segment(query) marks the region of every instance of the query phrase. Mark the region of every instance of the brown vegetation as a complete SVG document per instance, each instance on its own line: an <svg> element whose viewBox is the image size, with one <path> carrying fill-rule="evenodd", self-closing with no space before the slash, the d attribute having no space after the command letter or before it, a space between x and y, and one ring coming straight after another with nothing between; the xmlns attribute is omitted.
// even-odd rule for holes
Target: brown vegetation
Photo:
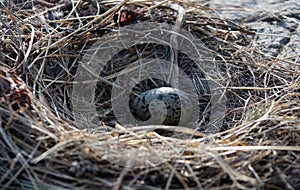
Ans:
<svg viewBox="0 0 300 190"><path fill-rule="evenodd" d="M190 31L217 54L215 58L226 81L223 88L228 100L228 109L222 131L215 134L196 133L186 128L167 128L185 133L194 133L195 138L186 140L163 136L153 131L153 126L138 126L130 129L107 121L105 130L94 131L80 127L74 120L71 108L72 81L79 61L84 52L97 38L126 25L142 21L163 22L174 24L178 23L177 11L172 9L163 2L154 3L148 0L133 1L59 0L45 1L41 0L27 1L15 0L0 6L1 37L0 42L0 134L0 188L5 189L100 189L177 189L300 189L300 112L299 69L294 69L299 66L290 59L283 60L265 55L258 49L251 47L252 38L256 32L229 21L222 20L208 7L184 1L171 1L182 4L187 13L182 27ZM163 161L159 164L133 166L148 159L140 154L136 160L129 160L123 164L108 162L105 147L110 147L112 151L118 152L127 147L139 148L142 153ZM117 155L116 160L123 161Z"/></svg>

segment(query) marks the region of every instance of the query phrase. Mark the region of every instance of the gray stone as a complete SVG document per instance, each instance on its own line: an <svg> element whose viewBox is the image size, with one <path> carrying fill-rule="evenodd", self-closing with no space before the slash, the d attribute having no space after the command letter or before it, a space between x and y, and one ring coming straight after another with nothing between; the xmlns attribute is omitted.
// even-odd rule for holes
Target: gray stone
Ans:
<svg viewBox="0 0 300 190"><path fill-rule="evenodd" d="M209 1L204 1L207 5L215 10L219 17L235 21L242 26L252 28L257 32L253 37L254 40L252 45L256 48L258 48L264 53L270 56L287 59L291 62L298 64L300 63L299 57L300 47L299 42L300 4L300 0L246 0L242 1L238 0L229 0L225 1L217 0L211 0Z"/></svg>

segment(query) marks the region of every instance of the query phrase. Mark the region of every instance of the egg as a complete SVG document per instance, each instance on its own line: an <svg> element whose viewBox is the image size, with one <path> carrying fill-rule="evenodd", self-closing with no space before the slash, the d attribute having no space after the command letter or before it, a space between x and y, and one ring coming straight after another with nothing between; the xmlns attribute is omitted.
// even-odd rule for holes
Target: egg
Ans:
<svg viewBox="0 0 300 190"><path fill-rule="evenodd" d="M191 116L193 112L193 106L192 102L189 97L188 94L178 89L170 87L161 87L146 91L141 94L134 100L133 107L133 114L135 117L137 119L144 122L145 120L145 124L157 125L182 126L186 126L191 120Z"/></svg>

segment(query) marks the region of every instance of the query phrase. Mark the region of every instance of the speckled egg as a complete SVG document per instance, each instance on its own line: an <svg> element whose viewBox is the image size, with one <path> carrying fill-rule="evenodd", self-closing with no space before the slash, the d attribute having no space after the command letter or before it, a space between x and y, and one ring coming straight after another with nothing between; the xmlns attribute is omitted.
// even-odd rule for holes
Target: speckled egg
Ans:
<svg viewBox="0 0 300 190"><path fill-rule="evenodd" d="M180 90L174 88L168 87L162 87L153 89L147 91L138 96L134 101L133 110L133 114L138 120L143 121L147 121L147 124L157 125L161 125L178 126L178 125L183 126L187 125L190 121L193 110L193 106L191 101L187 94Z"/></svg>

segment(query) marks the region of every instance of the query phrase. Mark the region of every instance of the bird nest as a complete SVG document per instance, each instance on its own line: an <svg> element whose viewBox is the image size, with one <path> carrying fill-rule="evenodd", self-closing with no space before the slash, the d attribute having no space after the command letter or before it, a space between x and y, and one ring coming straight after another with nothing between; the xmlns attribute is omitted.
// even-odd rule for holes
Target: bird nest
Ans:
<svg viewBox="0 0 300 190"><path fill-rule="evenodd" d="M203 4L183 1L96 1L92 0L76 1L44 0L29 1L6 1L0 4L0 19L2 37L0 41L0 95L1 101L0 140L1 146L0 182L2 189L97 189L249 189L296 189L300 187L299 156L299 70L295 67L296 63L288 59L280 59L265 55L257 48L252 47L253 39L256 33L231 21L222 19L211 9ZM119 121L112 97L114 84L118 82L119 72L131 77L132 65L142 58L152 59L161 60L177 60L178 66L183 73L166 82L159 78L166 70L155 70L153 77L146 77L146 71L140 75L142 79L131 86L125 104L130 112L134 109L134 100L144 92L155 88L177 85L174 81L184 76L192 81L198 103L197 128L192 128L187 125L180 126L127 124ZM85 101L79 100L77 84L85 82L78 79L80 68L87 68L89 59L102 44L106 48L114 48L107 53L121 48L106 61L96 77L92 92L85 84L80 86ZM170 31L165 39L170 39L170 43L161 43L153 38L153 43L137 43L133 45L116 46L115 42L128 30L137 35L141 31L148 31L150 38L153 31ZM186 42L202 50L194 57L190 56ZM131 27L144 27L146 22L159 27L133 31ZM173 34L180 34L189 40L181 44L180 35ZM201 57L201 65L194 61L195 57ZM174 133L183 134L185 138L177 137ZM217 128L206 130L209 125ZM93 102L94 106L91 110L89 102ZM179 33L180 28L186 33Z"/></svg>

